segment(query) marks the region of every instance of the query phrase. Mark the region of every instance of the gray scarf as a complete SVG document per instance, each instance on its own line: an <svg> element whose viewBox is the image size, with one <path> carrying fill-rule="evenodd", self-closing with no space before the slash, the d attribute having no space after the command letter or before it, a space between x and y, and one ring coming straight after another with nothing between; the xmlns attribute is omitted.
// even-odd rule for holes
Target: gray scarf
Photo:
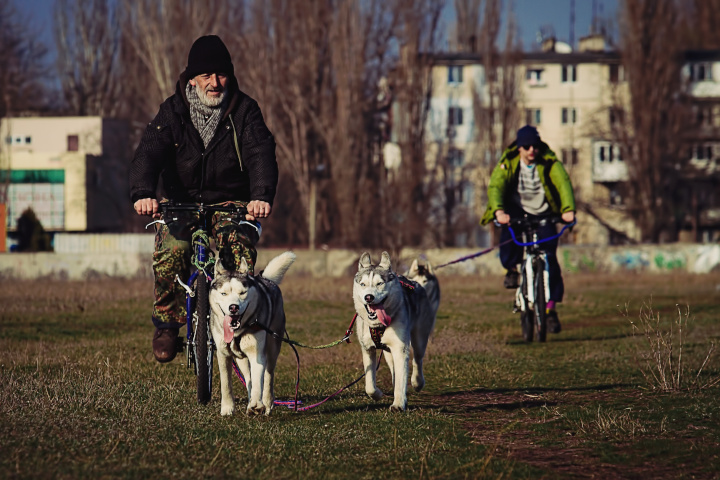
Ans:
<svg viewBox="0 0 720 480"><path fill-rule="evenodd" d="M186 86L186 95L190 105L190 115L193 124L198 131L206 148L214 135L226 106L227 93L221 104L215 107L211 107L204 104L199 97L195 87L188 82Z"/></svg>

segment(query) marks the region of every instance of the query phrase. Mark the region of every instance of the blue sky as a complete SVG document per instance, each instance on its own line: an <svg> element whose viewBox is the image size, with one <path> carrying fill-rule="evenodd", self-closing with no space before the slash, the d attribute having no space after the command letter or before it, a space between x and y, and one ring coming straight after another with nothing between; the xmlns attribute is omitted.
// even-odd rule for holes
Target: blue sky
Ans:
<svg viewBox="0 0 720 480"><path fill-rule="evenodd" d="M570 35L570 5L573 0L504 0L505 4L512 1L523 41L525 50L532 50L535 44L536 32L544 25L553 25L558 40L568 42ZM13 0L18 9L30 19L33 26L40 34L40 38L51 48L53 40L52 33L52 24L54 0ZM592 17L593 5L595 3L599 16L615 20L619 0L575 0L575 14L574 35L575 41L589 33ZM453 4L453 0L448 0L449 5ZM452 17L453 13L449 12L448 17Z"/></svg>

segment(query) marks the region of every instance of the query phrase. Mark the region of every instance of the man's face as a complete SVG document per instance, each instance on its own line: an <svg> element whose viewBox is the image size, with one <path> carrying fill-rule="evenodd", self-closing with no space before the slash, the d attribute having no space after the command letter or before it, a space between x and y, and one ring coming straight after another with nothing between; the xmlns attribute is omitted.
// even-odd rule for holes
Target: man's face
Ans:
<svg viewBox="0 0 720 480"><path fill-rule="evenodd" d="M190 84L195 87L201 102L206 105L212 107L218 106L222 101L224 99L228 77L224 74L211 74L201 74L190 80Z"/></svg>
<svg viewBox="0 0 720 480"><path fill-rule="evenodd" d="M538 148L536 145L520 145L519 148L520 159L526 164L530 164L530 163L534 162L535 158Z"/></svg>

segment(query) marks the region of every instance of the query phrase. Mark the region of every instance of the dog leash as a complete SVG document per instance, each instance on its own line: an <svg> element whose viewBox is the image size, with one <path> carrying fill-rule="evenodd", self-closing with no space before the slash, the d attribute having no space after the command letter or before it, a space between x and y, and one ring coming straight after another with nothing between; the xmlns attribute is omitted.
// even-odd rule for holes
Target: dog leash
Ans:
<svg viewBox="0 0 720 480"><path fill-rule="evenodd" d="M283 337L265 326L260 324L257 319L249 323L247 327L259 328L276 338L292 346L297 346L312 349L323 349L332 347L344 342L351 343L350 338L353 332L353 327L357 317L357 312L353 318L344 336L340 339L326 345L312 346L304 344L300 342L289 339L289 337Z"/></svg>
<svg viewBox="0 0 720 480"><path fill-rule="evenodd" d="M364 373L356 379L336 391L318 403L298 408L303 402L298 399L299 394L300 372L300 362L299 355L293 341L288 338L281 337L266 327L257 325L276 338L279 338L287 343L289 343L295 354L296 358L296 373L295 396L294 400L275 400L273 404L278 405L286 406L297 412L301 412L309 410L323 404L360 381L367 374ZM233 368L237 376L243 385L247 388L246 382L233 357L232 362ZM350 343L349 337L352 333L352 329L357 317L357 312L353 318L344 338L341 340ZM381 350L375 370L378 371L384 352ZM334 342L335 345L341 342Z"/></svg>
<svg viewBox="0 0 720 480"><path fill-rule="evenodd" d="M446 266L465 261L481 256L488 253L496 248L512 242L513 240L511 239L476 253L462 257L447 263L434 267L436 269L442 268Z"/></svg>

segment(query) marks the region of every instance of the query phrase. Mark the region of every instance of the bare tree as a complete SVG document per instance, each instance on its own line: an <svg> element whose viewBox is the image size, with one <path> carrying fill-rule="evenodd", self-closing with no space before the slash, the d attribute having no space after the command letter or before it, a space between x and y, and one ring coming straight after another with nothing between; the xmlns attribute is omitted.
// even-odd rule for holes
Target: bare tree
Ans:
<svg viewBox="0 0 720 480"><path fill-rule="evenodd" d="M629 181L628 193L630 200L628 210L640 228L642 241L659 242L667 232L672 239L675 222L673 193L681 179L678 172L687 160L682 153L685 117L681 91L680 63L682 46L677 40L681 15L676 0L625 0L621 8L621 56L628 79L631 110L626 117L627 124L622 131L631 133L619 142L628 167Z"/></svg>
<svg viewBox="0 0 720 480"><path fill-rule="evenodd" d="M286 0L274 0L269 3L257 1L250 10L251 19L238 37L243 45L246 87L259 100L277 143L281 172L291 175L297 196L291 200L306 222L302 231L294 231L296 241L309 242L313 223L318 225L318 240L350 246L387 244L392 240L367 228L368 219L388 213L380 206L392 203L382 164L377 162L376 127L373 123L379 79L387 74L397 57L393 52L393 43L407 44L415 39L404 40L416 26L410 26L409 13L423 1L364 2L324 0L300 4ZM297 213L287 220L297 227ZM323 176L333 180L329 183L317 178ZM399 80L399 89L405 84L404 77ZM419 56L417 47L411 56Z"/></svg>
<svg viewBox="0 0 720 480"><path fill-rule="evenodd" d="M29 26L29 20L21 16L14 8L10 0L0 0L0 118L8 118L28 110L33 110L44 105L46 85L41 82L46 71L44 60L47 51L45 46L35 40L37 36ZM10 178L9 171L11 167L10 149L5 139L12 136L11 121L5 121L5 128L0 134L0 171L4 177L0 186L0 203L6 203Z"/></svg>
<svg viewBox="0 0 720 480"><path fill-rule="evenodd" d="M123 0L119 2L122 30L123 93L133 108L129 115L143 124L155 113L158 105L174 92L178 76L185 68L189 50L193 42L202 35L217 34L223 36L231 31L230 25L238 21L244 4L228 0L209 0L202 2L187 0Z"/></svg>
<svg viewBox="0 0 720 480"><path fill-rule="evenodd" d="M63 95L68 113L75 115L94 115L113 117L119 113L120 87L119 65L120 31L116 3L108 0L57 0L55 7L55 35L57 50L57 65Z"/></svg>

